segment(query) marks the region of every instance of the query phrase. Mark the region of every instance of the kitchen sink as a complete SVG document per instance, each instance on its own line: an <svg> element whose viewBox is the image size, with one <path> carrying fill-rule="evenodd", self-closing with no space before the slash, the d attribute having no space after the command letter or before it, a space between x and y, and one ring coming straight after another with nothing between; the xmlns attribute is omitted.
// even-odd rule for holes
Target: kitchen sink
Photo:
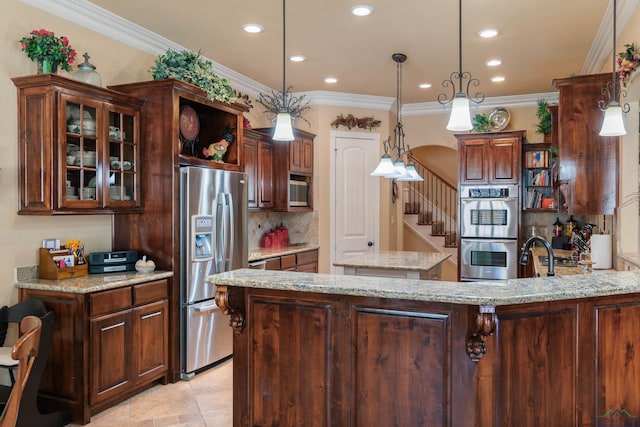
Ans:
<svg viewBox="0 0 640 427"><path fill-rule="evenodd" d="M569 257L565 257L555 256L554 259L554 266L567 267L578 267L578 262ZM549 262L548 260L548 256L539 256L539 259L542 266L548 266Z"/></svg>

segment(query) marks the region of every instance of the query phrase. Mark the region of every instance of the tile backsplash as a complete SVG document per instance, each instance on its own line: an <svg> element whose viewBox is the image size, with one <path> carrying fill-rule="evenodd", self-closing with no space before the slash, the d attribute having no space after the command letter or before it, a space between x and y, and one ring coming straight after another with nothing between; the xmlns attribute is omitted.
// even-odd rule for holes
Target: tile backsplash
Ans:
<svg viewBox="0 0 640 427"><path fill-rule="evenodd" d="M261 211L253 212L250 211L248 215L248 249L251 250L260 247L260 240L264 235L282 224L289 230L289 240L291 244L301 243L305 243L317 245L319 241L318 232L318 216L316 212L299 212L301 213Z"/></svg>

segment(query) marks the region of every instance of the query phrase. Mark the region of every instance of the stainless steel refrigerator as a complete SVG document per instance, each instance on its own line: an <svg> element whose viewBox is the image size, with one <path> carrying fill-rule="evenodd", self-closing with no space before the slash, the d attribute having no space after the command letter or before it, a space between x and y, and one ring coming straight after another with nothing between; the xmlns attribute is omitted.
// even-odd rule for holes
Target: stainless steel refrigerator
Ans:
<svg viewBox="0 0 640 427"><path fill-rule="evenodd" d="M247 193L245 173L197 167L182 167L180 171L180 192L181 254L180 258L181 314L181 374L183 379L190 379L197 370L220 360L232 354L232 330L227 316L223 315L215 301L215 286L204 281L208 275L240 268L247 267Z"/></svg>

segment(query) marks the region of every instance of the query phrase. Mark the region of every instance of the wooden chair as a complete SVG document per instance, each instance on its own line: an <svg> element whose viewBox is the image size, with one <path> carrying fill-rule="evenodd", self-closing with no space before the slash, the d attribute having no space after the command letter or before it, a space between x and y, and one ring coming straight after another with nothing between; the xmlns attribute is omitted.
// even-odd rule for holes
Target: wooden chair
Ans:
<svg viewBox="0 0 640 427"><path fill-rule="evenodd" d="M40 318L33 316L26 316L20 323L21 337L16 341L12 347L12 358L18 362L16 381L13 387L9 398L0 418L0 427L14 427L16 423L21 399L39 349L42 322Z"/></svg>
<svg viewBox="0 0 640 427"><path fill-rule="evenodd" d="M7 333L9 323L14 323L19 326L23 318L27 316L35 316L41 318L48 312L41 301L36 299L27 299L10 307L4 306L0 308L0 368L4 368L8 369L12 385L15 381L14 376L14 370L17 366L17 361L13 360L11 353L12 347L5 347L4 343Z"/></svg>

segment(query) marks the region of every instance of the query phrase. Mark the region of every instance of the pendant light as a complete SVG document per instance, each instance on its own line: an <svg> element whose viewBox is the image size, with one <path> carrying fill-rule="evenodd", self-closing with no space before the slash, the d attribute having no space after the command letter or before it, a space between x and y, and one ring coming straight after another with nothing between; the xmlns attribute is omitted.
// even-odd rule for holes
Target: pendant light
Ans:
<svg viewBox="0 0 640 427"><path fill-rule="evenodd" d="M384 176L385 178L396 179L404 181L423 181L423 178L417 172L413 163L409 146L405 145L404 138L405 136L402 123L401 112L402 63L406 61L407 57L405 54L395 53L392 56L393 61L396 62L397 84L396 100L397 116L398 120L394 130L393 142L390 135L383 143L384 153L381 158L380 162L374 171L369 175L374 176ZM392 161L391 156L388 154L390 150L397 150L397 155L396 160ZM408 163L405 167L404 158L406 155Z"/></svg>
<svg viewBox="0 0 640 427"><path fill-rule="evenodd" d="M617 98L619 96L626 96L626 92L622 90L618 92L616 84L617 74L615 69L616 63L616 56L615 52L616 48L616 0L613 0L613 39L612 62L612 81L602 89L602 93L606 98L598 101L598 106L604 113L604 118L602 127L599 133L600 136L619 136L626 135L623 118L623 113L627 113L631 110L628 103L621 105Z"/></svg>
<svg viewBox="0 0 640 427"><path fill-rule="evenodd" d="M484 101L484 94L480 92L476 93L473 97L468 93L471 86L478 86L480 82L477 78L472 78L471 73L462 71L462 0L459 0L459 70L452 73L449 79L443 81L443 87L451 87L451 97L444 93L438 94L438 102L444 106L452 104L450 119L447 125L447 129L451 131L467 131L472 129L472 123L469 108L471 103L475 104L476 106ZM456 94L456 79L458 82L459 88ZM463 84L466 79L466 85L464 93L463 91Z"/></svg>
<svg viewBox="0 0 640 427"><path fill-rule="evenodd" d="M280 141L290 141L294 140L291 118L291 114L286 108L282 108L277 114L276 119L276 124L273 137L273 140ZM283 31L282 56L283 80L282 89L283 103L283 107L287 105L286 98L287 98L286 81L286 0L283 0L283 11L282 15Z"/></svg>

